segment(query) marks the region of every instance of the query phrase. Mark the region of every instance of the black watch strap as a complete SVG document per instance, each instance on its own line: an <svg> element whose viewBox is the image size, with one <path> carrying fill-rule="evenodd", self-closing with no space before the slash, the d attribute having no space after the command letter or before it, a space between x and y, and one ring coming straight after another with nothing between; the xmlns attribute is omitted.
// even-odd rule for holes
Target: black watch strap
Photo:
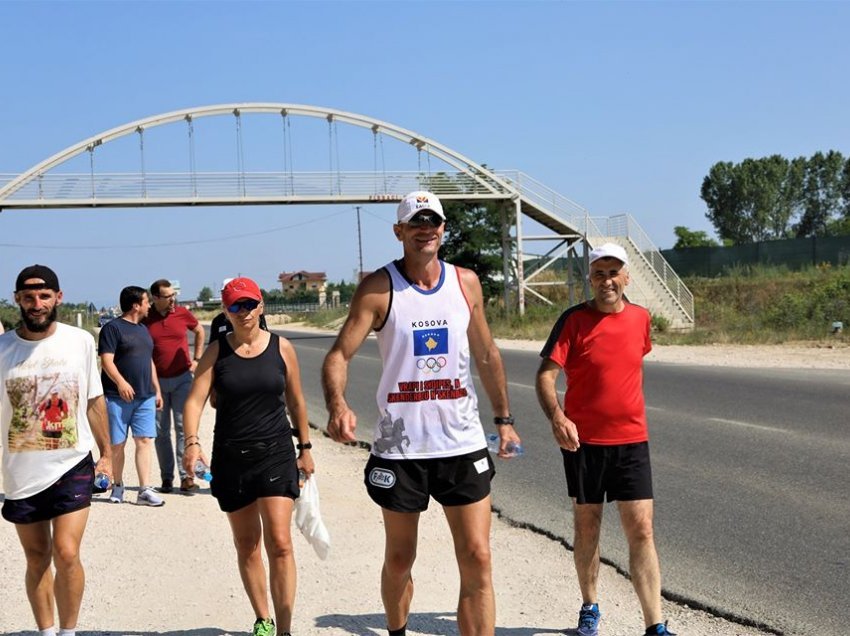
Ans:
<svg viewBox="0 0 850 636"><path fill-rule="evenodd" d="M297 450L308 449L312 449L312 444L311 442L308 442L304 443L297 443L296 446Z"/></svg>
<svg viewBox="0 0 850 636"><path fill-rule="evenodd" d="M506 417L494 417L494 424L498 426L505 425L509 425L514 426L514 416L510 415Z"/></svg>

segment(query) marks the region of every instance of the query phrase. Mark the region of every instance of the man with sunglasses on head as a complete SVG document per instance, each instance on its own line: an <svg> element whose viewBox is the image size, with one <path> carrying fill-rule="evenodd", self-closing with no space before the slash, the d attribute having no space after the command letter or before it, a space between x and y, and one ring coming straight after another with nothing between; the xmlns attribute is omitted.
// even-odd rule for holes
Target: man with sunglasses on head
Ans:
<svg viewBox="0 0 850 636"><path fill-rule="evenodd" d="M153 359L160 385L163 407L157 411L157 435L155 444L162 480L161 493L172 493L176 457L177 470L180 476L180 490L185 493L198 489L192 476L184 470L182 460L184 448L183 413L185 402L191 386L194 371L203 353L205 336L203 328L189 310L177 304L177 294L169 280L159 279L149 287L154 306L144 321L154 342ZM193 355L189 354L188 331L194 334ZM172 418L176 437L176 445L172 444L171 430Z"/></svg>
<svg viewBox="0 0 850 636"><path fill-rule="evenodd" d="M481 283L473 271L445 263L438 255L445 228L445 216L440 200L430 192L416 191L405 196L398 207L394 234L403 246L403 257L366 277L356 291L347 320L324 363L322 379L329 416L328 433L337 442L355 441L356 416L344 397L349 363L371 330L375 330L384 367L377 395L379 414L370 457L364 470L368 495L382 508L385 532L385 549L381 580L381 592L390 636L405 634L413 593L412 570L416 554L419 514L427 509L431 496L443 507L454 541L460 575L458 622L461 634L490 635L494 634L495 606L490 557L490 482L495 472L478 411L469 358L474 357L481 380L491 402L501 440L499 457L508 458L508 444L520 441L512 425L504 366L486 321Z"/></svg>

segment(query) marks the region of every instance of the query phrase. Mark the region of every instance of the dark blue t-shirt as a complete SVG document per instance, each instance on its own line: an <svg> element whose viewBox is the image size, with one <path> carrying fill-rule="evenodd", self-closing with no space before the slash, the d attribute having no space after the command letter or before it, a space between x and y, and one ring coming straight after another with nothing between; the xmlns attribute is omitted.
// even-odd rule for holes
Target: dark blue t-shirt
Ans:
<svg viewBox="0 0 850 636"><path fill-rule="evenodd" d="M114 362L122 376L134 388L136 399L145 399L155 395L151 374L153 346L153 341L147 328L140 324L135 324L121 318L116 318L105 325L100 332L98 346L98 354L110 353L114 354ZM106 373L102 371L102 383L106 397L120 398L117 386Z"/></svg>

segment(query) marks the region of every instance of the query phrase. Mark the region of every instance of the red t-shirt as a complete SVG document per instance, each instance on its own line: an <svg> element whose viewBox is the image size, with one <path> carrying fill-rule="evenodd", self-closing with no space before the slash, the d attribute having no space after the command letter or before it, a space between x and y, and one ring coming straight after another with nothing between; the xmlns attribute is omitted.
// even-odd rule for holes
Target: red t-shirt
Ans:
<svg viewBox="0 0 850 636"><path fill-rule="evenodd" d="M154 343L153 360L158 377L169 378L178 376L189 370L192 360L189 354L187 332L194 329L199 323L192 313L182 306L176 306L175 311L164 316L152 307L144 323L149 331Z"/></svg>
<svg viewBox="0 0 850 636"><path fill-rule="evenodd" d="M555 325L540 356L550 359L565 370L567 385L564 412L577 426L580 441L589 444L616 445L648 441L643 390L643 358L651 349L649 312L642 307L627 303L620 313L602 313L585 303L573 307L564 312Z"/></svg>
<svg viewBox="0 0 850 636"><path fill-rule="evenodd" d="M55 402L52 398L48 398L48 400L42 403L37 409L43 414L43 421L42 426L43 430L56 430L61 431L63 427L61 423L68 414L68 406L64 399L58 398Z"/></svg>

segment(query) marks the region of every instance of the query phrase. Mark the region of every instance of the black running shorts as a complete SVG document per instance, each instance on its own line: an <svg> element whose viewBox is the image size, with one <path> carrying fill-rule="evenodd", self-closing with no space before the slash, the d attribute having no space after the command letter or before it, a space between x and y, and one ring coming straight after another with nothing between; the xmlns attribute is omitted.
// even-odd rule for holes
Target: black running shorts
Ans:
<svg viewBox="0 0 850 636"><path fill-rule="evenodd" d="M443 506L467 505L482 500L490 494L490 482L495 474L495 467L488 451L485 448L468 454L445 458L392 460L371 455L364 470L364 478L368 493L374 502L386 509L397 512L421 512L427 510L430 496Z"/></svg>
<svg viewBox="0 0 850 636"><path fill-rule="evenodd" d="M577 504L602 503L607 496L607 501L633 501L653 498L651 467L648 441L637 443L611 446L586 444L582 443L577 451L573 452L562 449L563 460L569 496L576 499Z"/></svg>
<svg viewBox="0 0 850 636"><path fill-rule="evenodd" d="M6 499L1 510L3 518L15 524L25 524L44 521L91 506L94 481L94 462L90 452L86 457L46 489L25 499L14 500Z"/></svg>
<svg viewBox="0 0 850 636"><path fill-rule="evenodd" d="M297 499L300 493L295 452L291 440L287 438L280 441L235 445L214 445L211 463L212 482L210 482L211 494L217 499L220 509L225 512L234 512L252 503L261 497L281 496Z"/></svg>

